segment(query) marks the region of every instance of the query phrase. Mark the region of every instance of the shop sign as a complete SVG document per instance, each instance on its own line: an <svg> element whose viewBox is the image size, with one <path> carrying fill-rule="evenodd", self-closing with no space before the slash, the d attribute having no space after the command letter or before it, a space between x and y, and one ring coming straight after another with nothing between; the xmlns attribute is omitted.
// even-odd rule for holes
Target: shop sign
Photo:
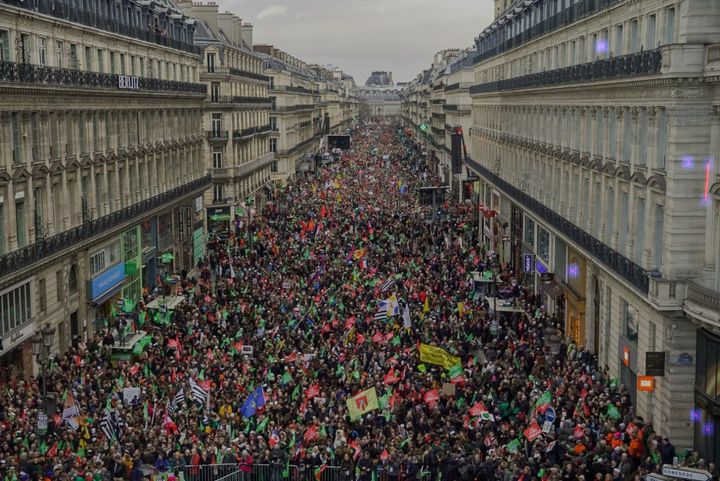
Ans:
<svg viewBox="0 0 720 481"><path fill-rule="evenodd" d="M654 381L654 377L650 376L638 376L637 381L637 387L638 391L649 392L653 392L655 383Z"/></svg>
<svg viewBox="0 0 720 481"><path fill-rule="evenodd" d="M36 323L32 322L23 326L19 329L14 332L7 338L3 339L3 347L5 351L11 350L23 342L31 336L35 332L36 328Z"/></svg>
<svg viewBox="0 0 720 481"><path fill-rule="evenodd" d="M646 352L646 360L645 364L646 368L645 376L655 376L660 377L664 376L665 358L665 352L663 351L661 352Z"/></svg>
<svg viewBox="0 0 720 481"><path fill-rule="evenodd" d="M92 301L97 299L123 282L125 278L125 263L120 263L115 265L96 277L89 281L89 296Z"/></svg>
<svg viewBox="0 0 720 481"><path fill-rule="evenodd" d="M710 472L705 470L699 469L687 468L675 466L664 465L662 469L662 475L693 481L708 481L712 476Z"/></svg>
<svg viewBox="0 0 720 481"><path fill-rule="evenodd" d="M693 363L693 358L688 352L683 352L673 359L671 363L674 366L691 366Z"/></svg>
<svg viewBox="0 0 720 481"><path fill-rule="evenodd" d="M535 264L535 268L537 272L541 274L541 276L548 273L548 269L547 268L543 263L536 259ZM554 280L551 278L547 280Z"/></svg>
<svg viewBox="0 0 720 481"><path fill-rule="evenodd" d="M523 258L523 262L524 270L525 273L533 273L534 255L532 254L525 254Z"/></svg>
<svg viewBox="0 0 720 481"><path fill-rule="evenodd" d="M118 88L121 89L139 90L139 78L134 76L120 75L118 77Z"/></svg>

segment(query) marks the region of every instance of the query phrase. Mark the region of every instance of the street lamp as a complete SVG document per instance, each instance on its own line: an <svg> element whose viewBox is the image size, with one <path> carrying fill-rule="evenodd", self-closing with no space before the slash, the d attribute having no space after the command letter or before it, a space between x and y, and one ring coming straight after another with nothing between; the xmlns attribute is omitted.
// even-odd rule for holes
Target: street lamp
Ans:
<svg viewBox="0 0 720 481"><path fill-rule="evenodd" d="M54 340L55 327L51 327L48 323L40 332L35 334L31 339L32 345L32 351L35 356L40 367L42 378L42 393L43 403L45 406L45 411L47 411L47 363L49 358L50 350Z"/></svg>

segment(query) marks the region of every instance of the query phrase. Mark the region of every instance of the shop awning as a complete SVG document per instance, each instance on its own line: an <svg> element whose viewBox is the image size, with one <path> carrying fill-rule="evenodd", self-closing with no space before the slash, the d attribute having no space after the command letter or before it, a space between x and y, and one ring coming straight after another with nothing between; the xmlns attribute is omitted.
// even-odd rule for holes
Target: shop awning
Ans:
<svg viewBox="0 0 720 481"><path fill-rule="evenodd" d="M558 282L554 281L549 282L541 284L541 290L543 291L554 300L557 300L557 298L564 294L564 290L562 286Z"/></svg>
<svg viewBox="0 0 720 481"><path fill-rule="evenodd" d="M104 293L96 299L90 302L95 305L100 305L109 299L123 288L123 283L118 284L118 285Z"/></svg>

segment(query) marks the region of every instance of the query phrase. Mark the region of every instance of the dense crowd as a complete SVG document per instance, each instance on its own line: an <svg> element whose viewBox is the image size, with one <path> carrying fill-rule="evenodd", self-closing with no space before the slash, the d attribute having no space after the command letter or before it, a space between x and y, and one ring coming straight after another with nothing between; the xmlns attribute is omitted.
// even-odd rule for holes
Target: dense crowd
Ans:
<svg viewBox="0 0 720 481"><path fill-rule="evenodd" d="M85 342L80 341L50 365L49 390L62 394L62 403L43 436L36 432L39 380L11 382L0 391L0 479L142 480L153 466L152 473L195 475L194 465L233 464L248 472L253 464L273 465L280 480L290 465L312 470L320 480L327 469L338 470L342 479L374 480L380 472L388 479L498 480L629 481L682 457L667 439L658 437L651 424L634 415L627 391L585 350L564 337L561 324L546 312L540 300L513 279L509 268L479 247L469 206L447 202L445 218L429 224L418 215L417 188L438 183L419 154L421 144L396 124L376 123L354 126L352 148L335 164L275 190L270 201L252 216L239 216L226 236L213 238L207 258L169 289L186 300L167 313L147 312L150 294L132 309L132 325L149 333L131 361L113 366L103 339L118 338L112 327ZM493 270L523 313L497 318L470 273ZM351 420L346 401L360 391L375 387L379 408ZM461 360L459 368L419 361L419 343L439 347ZM377 317L379 302L397 298L398 310ZM684 464L718 471L691 452ZM131 401L122 397L129 386L141 390ZM262 393L251 406L245 401L261 387ZM110 432L101 420L111 420Z"/></svg>

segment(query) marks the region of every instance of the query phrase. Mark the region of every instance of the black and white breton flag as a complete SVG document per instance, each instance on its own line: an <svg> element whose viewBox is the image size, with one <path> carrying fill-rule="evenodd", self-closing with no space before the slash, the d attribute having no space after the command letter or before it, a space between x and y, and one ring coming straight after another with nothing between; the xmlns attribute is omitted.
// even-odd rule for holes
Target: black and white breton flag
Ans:
<svg viewBox="0 0 720 481"><path fill-rule="evenodd" d="M181 387L172 401L169 405L168 407L168 411L172 414L173 414L175 410L179 405L185 401L185 396L184 389Z"/></svg>
<svg viewBox="0 0 720 481"><path fill-rule="evenodd" d="M190 383L192 392L192 396L194 400L201 404L205 405L209 400L209 393L205 390L192 379L190 379Z"/></svg>
<svg viewBox="0 0 720 481"><path fill-rule="evenodd" d="M109 440L115 440L119 438L119 424L117 420L115 415L110 411L106 411L100 423L100 427L102 431Z"/></svg>
<svg viewBox="0 0 720 481"><path fill-rule="evenodd" d="M392 278L389 278L380 286L380 290L383 294L387 292L394 286L396 281Z"/></svg>

